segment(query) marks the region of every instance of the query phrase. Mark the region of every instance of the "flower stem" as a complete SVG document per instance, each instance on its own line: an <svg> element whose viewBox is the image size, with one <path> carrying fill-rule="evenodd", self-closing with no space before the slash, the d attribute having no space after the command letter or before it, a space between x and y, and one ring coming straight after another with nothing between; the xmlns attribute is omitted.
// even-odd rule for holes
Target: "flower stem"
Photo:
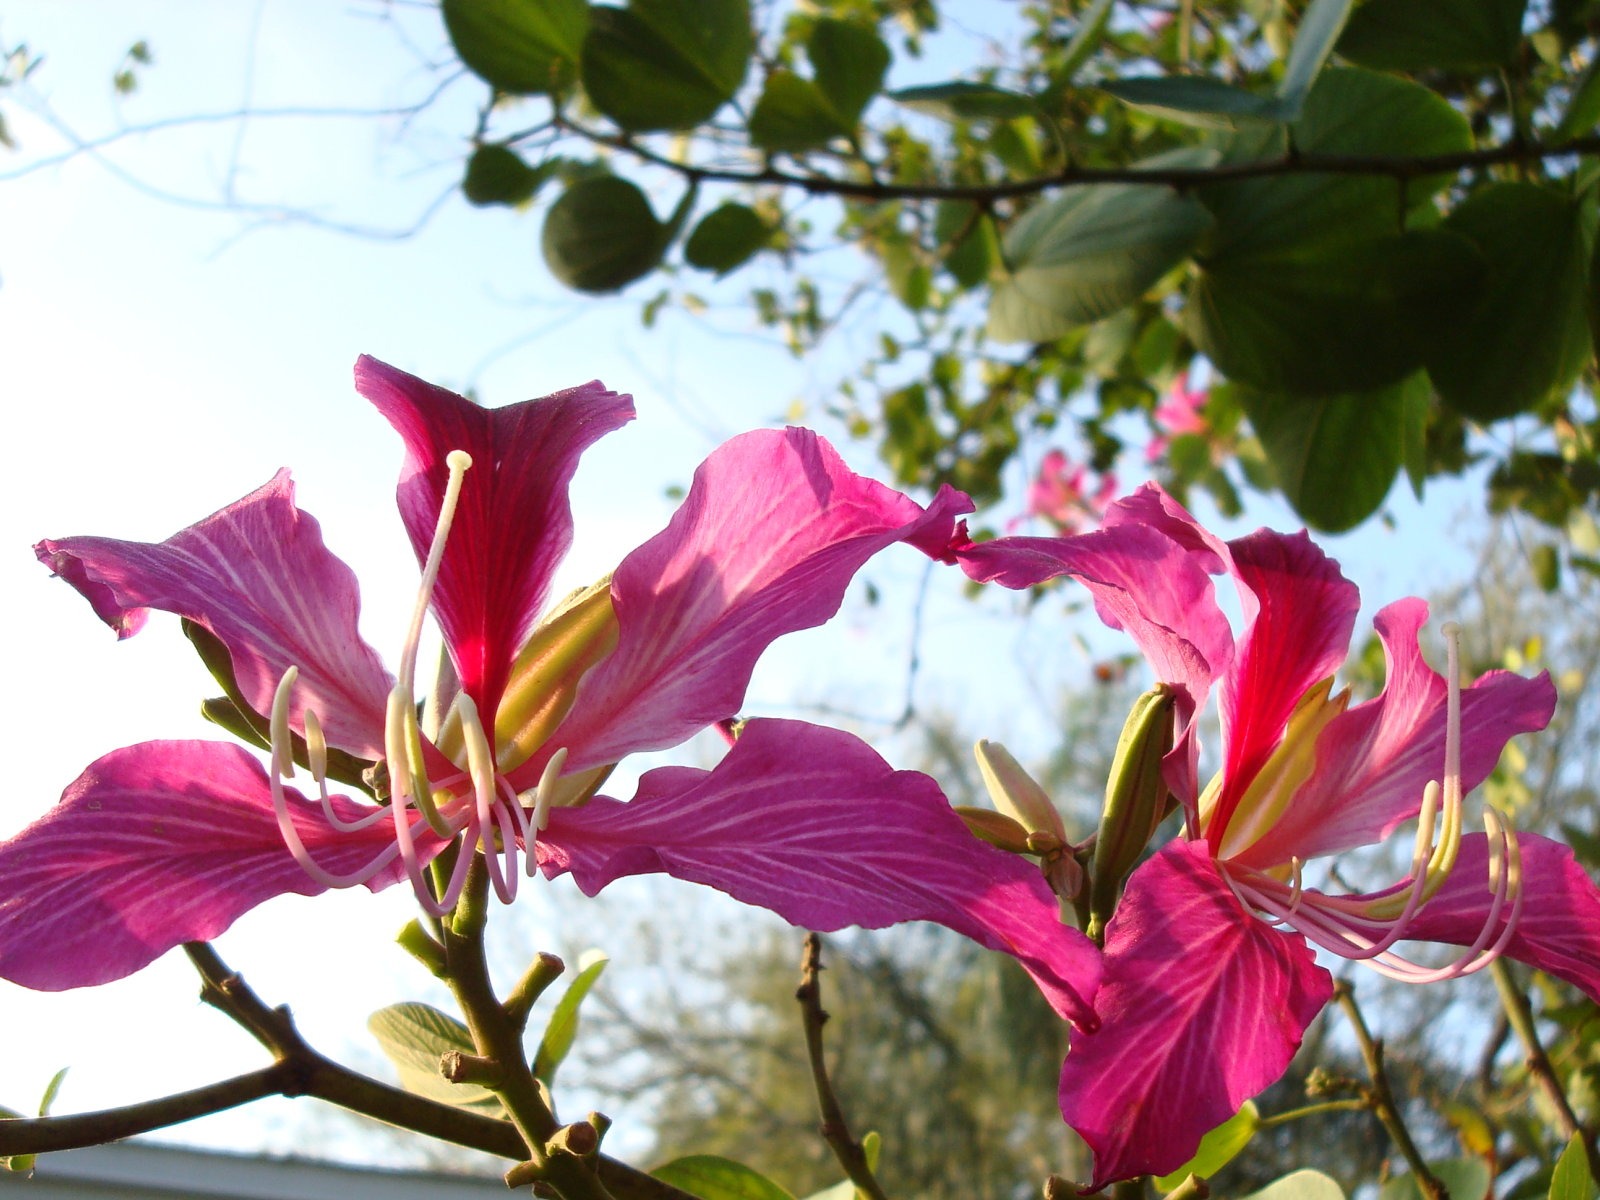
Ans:
<svg viewBox="0 0 1600 1200"><path fill-rule="evenodd" d="M1327 1101L1304 1106L1299 1108L1260 1118L1258 1122L1258 1128L1269 1128L1313 1116L1335 1112L1370 1110L1373 1106L1365 1099L1351 1099Z"/></svg>
<svg viewBox="0 0 1600 1200"><path fill-rule="evenodd" d="M1373 1037L1355 1001L1352 988L1348 982L1340 981L1335 986L1335 997L1350 1023L1357 1038L1371 1082L1370 1087L1364 1089L1366 1104L1378 1117L1412 1170L1417 1186L1426 1200L1448 1200L1448 1190L1430 1170L1405 1125L1394 1099L1384 1068L1382 1043Z"/></svg>
<svg viewBox="0 0 1600 1200"><path fill-rule="evenodd" d="M868 1161L863 1145L852 1136L846 1116L831 1083L827 1070L822 1041L822 1028L830 1015L822 1009L820 996L821 938L814 932L807 932L804 944L801 981L796 993L802 1012L804 1031L814 1088L817 1097L823 1136L858 1192L872 1200L888 1200Z"/></svg>
<svg viewBox="0 0 1600 1200"><path fill-rule="evenodd" d="M1592 1178L1600 1179L1600 1158L1593 1133L1580 1123L1560 1082L1539 1037L1529 999L1504 958L1497 958L1490 967L1509 1025L1516 1034L1524 1049L1524 1065L1555 1109L1559 1128L1564 1139L1580 1138Z"/></svg>

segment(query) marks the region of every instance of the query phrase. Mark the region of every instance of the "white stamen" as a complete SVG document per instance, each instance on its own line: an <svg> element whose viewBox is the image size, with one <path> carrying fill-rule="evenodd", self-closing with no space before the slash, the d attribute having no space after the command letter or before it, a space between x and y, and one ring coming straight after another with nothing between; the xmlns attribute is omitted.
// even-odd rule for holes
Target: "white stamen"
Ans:
<svg viewBox="0 0 1600 1200"><path fill-rule="evenodd" d="M476 704L467 694L463 693L456 700L475 799L475 822L481 850L490 874L491 883L502 902L510 903L516 895L518 878L515 866L516 842L500 829L505 860L503 869L500 853L493 844L495 832L501 825L495 813L497 792L495 762Z"/></svg>
<svg viewBox="0 0 1600 1200"><path fill-rule="evenodd" d="M532 823L535 829L541 832L547 827L556 785L568 755L568 747L561 747L554 752L544 767L536 790Z"/></svg>

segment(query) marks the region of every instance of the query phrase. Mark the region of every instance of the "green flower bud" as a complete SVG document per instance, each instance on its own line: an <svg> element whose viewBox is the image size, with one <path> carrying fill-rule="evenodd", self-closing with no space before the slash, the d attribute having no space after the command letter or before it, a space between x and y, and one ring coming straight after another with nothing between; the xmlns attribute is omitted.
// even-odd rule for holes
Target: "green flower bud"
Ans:
<svg viewBox="0 0 1600 1200"><path fill-rule="evenodd" d="M1168 685L1159 684L1138 698L1119 738L1109 779L1091 870L1089 935L1098 941L1120 897L1122 887L1161 821L1171 812L1175 802L1162 775L1162 760L1173 746L1175 693Z"/></svg>
<svg viewBox="0 0 1600 1200"><path fill-rule="evenodd" d="M1052 834L1064 845L1068 840L1060 815L1044 790L1000 743L981 740L976 744L975 752L986 787L997 809L1015 820L1029 834Z"/></svg>

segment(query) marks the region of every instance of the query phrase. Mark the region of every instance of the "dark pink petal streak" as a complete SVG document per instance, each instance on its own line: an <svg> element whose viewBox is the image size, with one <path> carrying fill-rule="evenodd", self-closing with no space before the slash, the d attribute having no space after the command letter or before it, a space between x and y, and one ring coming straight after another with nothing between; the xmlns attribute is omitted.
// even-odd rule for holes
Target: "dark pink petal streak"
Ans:
<svg viewBox="0 0 1600 1200"><path fill-rule="evenodd" d="M850 924L873 928L915 919L935 921L1020 960L1060 1014L1081 1025L1094 1022L1089 1005L1099 973L1098 951L1079 932L1060 923L1056 903L1034 864L977 841L953 812L934 781L918 773L893 771L871 748L850 734L794 721L754 720L714 772L670 766L647 772L630 804L602 797L578 809L556 809L538 843L541 866L549 877L569 871L587 895L627 875L661 872L722 890L740 902L768 908L798 926L827 932Z"/></svg>
<svg viewBox="0 0 1600 1200"><path fill-rule="evenodd" d="M567 492L581 452L634 417L631 399L592 382L539 399L489 409L365 355L355 365L355 386L400 433L408 449L397 494L401 514L419 561L425 560L433 540L448 476L445 458L455 449L472 456L434 595L434 607L465 689L477 701L485 724L491 727L513 655L542 609L552 573L571 546L574 526Z"/></svg>
<svg viewBox="0 0 1600 1200"><path fill-rule="evenodd" d="M181 942L214 938L246 911L278 894L316 895L324 890L293 860L280 835L265 772L255 758L237 745L199 741L156 741L119 749L97 760L66 790L58 806L0 847L0 875L7 883L0 897L0 976L32 989L56 990L101 984L131 974ZM334 873L355 870L395 841L392 827L384 820L352 834L333 834L317 808L290 790L290 811L301 838L323 866ZM366 886L376 891L400 877L397 862L380 871ZM336 797L340 816L353 820L366 809ZM437 852L437 840L419 837L424 858Z"/></svg>
<svg viewBox="0 0 1600 1200"><path fill-rule="evenodd" d="M330 744L366 758L381 758L385 702L392 682L379 657L358 635L359 593L355 575L324 546L317 520L295 507L289 472L282 471L260 489L156 545L91 536L41 541L35 548L38 558L90 600L97 614L125 638L138 630L148 608L170 612L203 624L228 646L242 694L258 713L267 714L280 679L292 665L301 671L295 691L295 725L304 706L316 710Z"/></svg>
<svg viewBox="0 0 1600 1200"><path fill-rule="evenodd" d="M1171 1172L1190 1158L1204 1135L1283 1074L1308 1025L1332 995L1332 979L1299 936L1279 933L1241 908L1201 843L1174 841L1136 871L1107 933L1105 974L1094 1005L1103 1025L1095 1034L1075 1034L1063 1069L1060 1097L1063 1116L1094 1150L1096 1188L1111 1180Z"/></svg>
<svg viewBox="0 0 1600 1200"><path fill-rule="evenodd" d="M956 516L972 509L966 496L944 488L927 510L898 492L851 472L831 446L808 430L793 429L753 432L733 439L712 453L697 471L688 495L665 530L626 556L614 575L612 590L619 632L617 648L584 678L572 711L548 744L569 749L568 771L615 761L628 752L665 748L738 711L758 656L783 633L820 625L836 613L851 579L869 557L900 540L933 555L940 555L952 537Z"/></svg>

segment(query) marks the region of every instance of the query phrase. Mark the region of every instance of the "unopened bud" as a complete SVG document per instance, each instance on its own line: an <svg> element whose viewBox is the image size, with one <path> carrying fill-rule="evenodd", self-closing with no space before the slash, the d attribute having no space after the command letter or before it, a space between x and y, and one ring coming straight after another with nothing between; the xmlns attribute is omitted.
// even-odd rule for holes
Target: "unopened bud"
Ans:
<svg viewBox="0 0 1600 1200"><path fill-rule="evenodd" d="M1030 836L1020 823L1010 816L987 809L970 806L954 806L954 810L975 836L1003 850L1018 854L1031 852Z"/></svg>
<svg viewBox="0 0 1600 1200"><path fill-rule="evenodd" d="M1091 871L1089 934L1098 940L1118 901L1124 881L1135 865L1160 823L1171 810L1174 801L1162 773L1162 761L1173 745L1175 692L1167 685L1159 684L1138 698L1119 738L1108 783Z"/></svg>
<svg viewBox="0 0 1600 1200"><path fill-rule="evenodd" d="M1043 833L1053 834L1062 845L1069 840L1057 809L1044 790L1017 762L1004 746L996 742L981 740L976 744L975 752L986 787L997 809L1015 820L1028 834Z"/></svg>

